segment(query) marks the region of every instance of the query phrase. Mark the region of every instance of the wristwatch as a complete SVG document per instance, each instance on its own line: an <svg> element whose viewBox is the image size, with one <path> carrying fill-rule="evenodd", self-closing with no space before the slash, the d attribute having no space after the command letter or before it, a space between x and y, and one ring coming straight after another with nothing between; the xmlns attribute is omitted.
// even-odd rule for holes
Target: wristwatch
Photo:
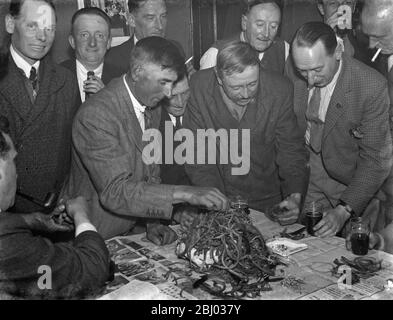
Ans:
<svg viewBox="0 0 393 320"><path fill-rule="evenodd" d="M350 214L350 218L352 218L356 217L356 215L354 211L350 205L349 205L344 201L340 199L338 202L337 206L336 207L340 205Z"/></svg>

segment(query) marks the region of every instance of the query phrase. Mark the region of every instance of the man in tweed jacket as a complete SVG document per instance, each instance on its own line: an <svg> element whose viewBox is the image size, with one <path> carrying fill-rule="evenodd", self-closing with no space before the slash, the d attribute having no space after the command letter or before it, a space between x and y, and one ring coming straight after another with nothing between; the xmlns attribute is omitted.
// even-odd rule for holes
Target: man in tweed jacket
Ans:
<svg viewBox="0 0 393 320"><path fill-rule="evenodd" d="M347 220L353 215L360 216L373 196L379 189L390 171L392 154L392 140L389 128L389 101L386 80L374 70L359 62L342 54L333 30L328 26L318 21L304 24L297 32L293 44L293 57L297 70L307 83L299 79L295 83L294 105L299 124L303 130L310 153L311 176L307 196L305 202L318 201L324 205L325 216L315 228L317 237L333 236L341 230Z"/></svg>
<svg viewBox="0 0 393 320"><path fill-rule="evenodd" d="M101 235L106 239L128 232L135 224L137 218L144 218L148 223L147 228L148 238L157 244L167 244L175 239L168 227L158 224L158 219L171 220L173 204L185 202L195 205L201 205L218 209L227 208L229 202L218 190L211 188L202 188L187 186L160 185L160 170L157 164L147 164L142 154L145 145L142 136L148 127L158 129L162 110L156 106L165 96L170 98L173 85L177 80L182 78L185 72L184 59L176 46L170 41L160 37L146 37L137 43L131 54L130 69L127 74L114 80L105 88L90 98L82 105L75 118L73 126L73 146L70 178L65 191L68 196L81 195L91 200L91 220Z"/></svg>
<svg viewBox="0 0 393 320"><path fill-rule="evenodd" d="M17 162L18 176L18 185L22 192L38 199L44 199L47 193L59 191L69 168L70 159L71 129L72 120L75 112L75 102L77 95L77 87L70 72L62 67L55 65L47 54L52 46L54 39L54 32L56 21L54 9L47 1L11 1L10 12L5 19L7 31L11 36L11 43L0 68L0 115L6 116L10 122L11 136L16 145L18 152ZM13 211L20 212L32 212L42 209L34 204L17 196ZM45 8L47 25L41 25L42 19L41 9ZM36 79L30 79L32 74L33 66L37 75ZM36 25L33 30L27 28L27 24Z"/></svg>

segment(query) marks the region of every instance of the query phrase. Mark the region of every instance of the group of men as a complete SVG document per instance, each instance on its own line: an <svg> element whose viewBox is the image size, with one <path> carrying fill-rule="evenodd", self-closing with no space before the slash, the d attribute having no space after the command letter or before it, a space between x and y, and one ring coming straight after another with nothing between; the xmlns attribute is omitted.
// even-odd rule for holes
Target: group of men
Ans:
<svg viewBox="0 0 393 320"><path fill-rule="evenodd" d="M165 38L167 11L164 0L130 0L128 21L135 34L122 45L111 48L110 18L99 8L81 8L72 17L69 40L76 57L56 66L48 54L55 38L56 18L55 9L49 0L12 0L5 22L10 38L0 69L5 71L0 77L0 210L0 238L2 250L0 254L0 282L3 289L13 294L65 297L84 295L103 285L109 277L109 258L103 239L129 234L139 222L145 225L148 239L161 246L173 242L176 236L166 222L188 223L192 218L186 212L175 209L182 203L215 210L228 209L230 197L239 196L247 199L251 208L264 212L278 205L283 211L279 221L287 223L303 221L302 207L312 202L322 203L325 217L315 226L315 234L323 238L341 233L351 217L361 216L375 199L383 202L386 215L393 205L391 111L389 93L393 88L393 78L389 76L389 84L381 74L352 57L357 51L337 29L339 5L346 4L353 10L357 1L332 1L317 1L325 22L307 22L296 33L291 45L277 37L283 11L274 0L246 1L241 21L242 32L232 38L218 41L202 56L200 70L189 79L183 48L177 42ZM363 30L370 38L370 44L388 55L393 54L393 0L373 0L367 2L362 14ZM372 245L388 251L393 250L393 224L386 223L382 231L372 234ZM37 289L37 268L42 265L51 265L55 286L52 290ZM75 242L53 242L36 234L74 231ZM49 194L56 194L61 199L49 214L36 213L47 208L43 200ZM150 157L155 138L160 141L158 156Z"/></svg>

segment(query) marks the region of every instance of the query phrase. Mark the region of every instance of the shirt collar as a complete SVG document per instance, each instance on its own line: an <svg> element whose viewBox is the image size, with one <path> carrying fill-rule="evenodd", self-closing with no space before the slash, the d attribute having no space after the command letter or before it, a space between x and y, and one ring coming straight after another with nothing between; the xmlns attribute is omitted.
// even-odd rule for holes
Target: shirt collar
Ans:
<svg viewBox="0 0 393 320"><path fill-rule="evenodd" d="M134 41L134 45L136 45L139 40L139 39L136 38L136 36L133 37Z"/></svg>
<svg viewBox="0 0 393 320"><path fill-rule="evenodd" d="M81 74L86 75L84 78L88 78L87 77L88 70L84 66L80 61L76 59L76 65L77 71L83 73ZM96 69L92 70L94 73L96 75L100 77L102 76L103 68L104 63L101 63Z"/></svg>
<svg viewBox="0 0 393 320"><path fill-rule="evenodd" d="M40 62L39 60L37 61L32 65L29 64L14 48L12 44L11 44L10 48L10 52L13 59L16 65L19 69L22 69L26 76L27 77L29 78L30 76L31 68L34 67L38 73Z"/></svg>
<svg viewBox="0 0 393 320"><path fill-rule="evenodd" d="M126 75L124 75L123 78L124 83L126 87L132 102L135 112L137 115L145 112L146 106L143 106L135 97L130 89L126 80Z"/></svg>

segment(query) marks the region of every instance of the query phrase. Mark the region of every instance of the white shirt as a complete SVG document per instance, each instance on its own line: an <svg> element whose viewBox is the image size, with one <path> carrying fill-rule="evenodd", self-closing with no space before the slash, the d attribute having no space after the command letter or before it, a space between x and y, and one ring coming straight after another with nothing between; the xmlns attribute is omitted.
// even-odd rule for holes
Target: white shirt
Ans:
<svg viewBox="0 0 393 320"><path fill-rule="evenodd" d="M322 88L321 89L321 100L319 110L319 119L323 122L325 122L326 115L327 113L331 98L333 94L340 74L342 69L342 61L340 61L340 64L338 69L335 75L330 83L326 86ZM309 121L307 124L307 128L305 136L306 143L309 144L310 140L310 134L311 124ZM315 88L315 87L310 90L309 91L308 102L309 102L314 92Z"/></svg>
<svg viewBox="0 0 393 320"><path fill-rule="evenodd" d="M102 78L103 67L103 63L97 68L94 70L87 70L80 61L76 60L76 70L80 95L82 103L84 102L86 98L86 94L83 88L84 82L86 79L87 81L87 75L88 71L93 71L96 77Z"/></svg>
<svg viewBox="0 0 393 320"><path fill-rule="evenodd" d="M10 52L13 59L16 65L19 69L22 69L28 79L30 76L31 68L34 67L38 73L40 62L39 60L37 61L32 65L31 65L14 49L12 45L10 47Z"/></svg>
<svg viewBox="0 0 393 320"><path fill-rule="evenodd" d="M216 62L218 53L218 49L213 47L210 47L204 54L200 60L200 70L201 70L209 68L216 66ZM290 45L285 41L284 40L285 46L285 61L288 58L290 50ZM243 31L240 35L240 41L245 42L246 42ZM262 60L264 56L264 52L260 52L262 53L259 53L259 60Z"/></svg>
<svg viewBox="0 0 393 320"><path fill-rule="evenodd" d="M176 117L169 113L168 114L174 126L176 126ZM183 116L180 116L180 122L182 125Z"/></svg>
<svg viewBox="0 0 393 320"><path fill-rule="evenodd" d="M124 75L123 78L124 83L126 87L132 102L134 110L135 113L143 133L145 130L145 123L144 112L146 108L146 106L141 105L137 99L135 97L131 91L126 81L126 75Z"/></svg>

